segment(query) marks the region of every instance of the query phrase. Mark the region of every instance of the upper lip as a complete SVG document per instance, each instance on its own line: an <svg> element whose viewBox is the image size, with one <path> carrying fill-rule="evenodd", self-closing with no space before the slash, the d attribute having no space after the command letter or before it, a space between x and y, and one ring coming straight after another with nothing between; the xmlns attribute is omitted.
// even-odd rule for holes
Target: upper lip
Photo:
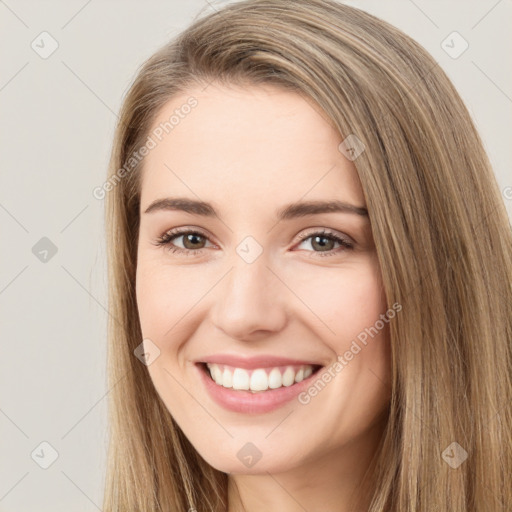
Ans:
<svg viewBox="0 0 512 512"><path fill-rule="evenodd" d="M270 355L264 355L248 357L226 354L215 354L196 361L198 363L209 363L226 364L226 365L238 368L252 369L292 365L302 365L323 366L319 363L305 360L292 359Z"/></svg>

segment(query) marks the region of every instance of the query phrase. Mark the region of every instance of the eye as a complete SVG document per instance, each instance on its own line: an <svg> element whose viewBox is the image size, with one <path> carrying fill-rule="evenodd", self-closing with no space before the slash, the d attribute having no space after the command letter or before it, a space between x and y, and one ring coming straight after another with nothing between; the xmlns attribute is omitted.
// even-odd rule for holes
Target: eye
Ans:
<svg viewBox="0 0 512 512"><path fill-rule="evenodd" d="M186 255L197 255L202 252L204 242L208 239L202 232L195 230L175 229L165 233L156 240L155 245L165 247L173 253L185 254ZM183 247L179 247L174 244L174 240L175 240L180 238L184 239L182 240Z"/></svg>
<svg viewBox="0 0 512 512"><path fill-rule="evenodd" d="M329 230L323 230L319 232L315 232L299 236L304 240L298 245L302 245L311 239L310 244L311 247L320 249L317 251L315 250L311 252L318 253L321 257L334 255L346 250L355 248L353 242L348 238L343 237ZM335 250L332 246L338 243L341 247Z"/></svg>

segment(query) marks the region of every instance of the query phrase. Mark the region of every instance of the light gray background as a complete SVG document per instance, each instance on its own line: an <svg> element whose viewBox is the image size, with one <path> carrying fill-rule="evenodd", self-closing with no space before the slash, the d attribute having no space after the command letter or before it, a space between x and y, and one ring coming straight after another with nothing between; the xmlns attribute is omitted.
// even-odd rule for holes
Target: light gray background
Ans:
<svg viewBox="0 0 512 512"><path fill-rule="evenodd" d="M202 8L205 13L225 3L201 0L161 1L56 1L0 0L0 96L1 156L0 217L1 234L0 299L2 346L0 377L0 512L91 511L101 510L106 442L106 305L105 244L103 238L103 202L94 198L91 190L104 182L115 122L122 98L141 63L169 38L189 24ZM511 141L512 73L510 64L512 5L510 0L449 1L405 0L352 1L348 4L365 9L396 25L426 47L451 77L474 117L492 161L511 219L512 205ZM452 31L458 31L470 46L457 60L450 57L440 44ZM39 33L47 30L60 46L47 60L42 58L31 48L32 40L42 46ZM43 263L31 249L45 236L58 248L56 254ZM42 441L49 443L59 456L47 470L38 465L50 461L51 451Z"/></svg>

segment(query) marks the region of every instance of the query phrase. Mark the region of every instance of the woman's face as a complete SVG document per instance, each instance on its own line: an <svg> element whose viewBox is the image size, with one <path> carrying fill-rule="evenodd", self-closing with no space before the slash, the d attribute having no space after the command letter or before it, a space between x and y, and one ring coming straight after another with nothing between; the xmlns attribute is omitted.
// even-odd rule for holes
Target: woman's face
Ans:
<svg viewBox="0 0 512 512"><path fill-rule="evenodd" d="M342 139L313 104L297 94L270 86L224 87L213 83L204 90L198 87L171 99L158 115L151 132L142 180L136 294L149 374L160 397L196 450L211 466L228 473L257 473L282 471L342 453L350 445L363 447L376 440L375 430L389 402L390 362L387 324L395 313L388 315L364 197L353 162L339 148ZM329 210L320 204L336 201L340 208ZM217 381L211 378L206 361Z"/></svg>

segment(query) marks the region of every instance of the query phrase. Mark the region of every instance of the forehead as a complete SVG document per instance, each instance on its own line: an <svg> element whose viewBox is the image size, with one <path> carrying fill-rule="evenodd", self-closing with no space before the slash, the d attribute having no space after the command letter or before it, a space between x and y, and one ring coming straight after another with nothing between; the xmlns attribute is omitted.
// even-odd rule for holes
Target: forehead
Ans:
<svg viewBox="0 0 512 512"><path fill-rule="evenodd" d="M278 203L297 200L307 194L307 199L325 198L326 193L339 199L365 204L354 164L343 156L338 147L343 139L330 123L317 105L297 93L269 85L226 87L213 83L203 90L199 87L192 88L170 99L159 112L151 130L151 135L157 144L144 159L141 198L141 206L166 194L195 196L213 201L228 196L241 204L253 204L255 200Z"/></svg>

